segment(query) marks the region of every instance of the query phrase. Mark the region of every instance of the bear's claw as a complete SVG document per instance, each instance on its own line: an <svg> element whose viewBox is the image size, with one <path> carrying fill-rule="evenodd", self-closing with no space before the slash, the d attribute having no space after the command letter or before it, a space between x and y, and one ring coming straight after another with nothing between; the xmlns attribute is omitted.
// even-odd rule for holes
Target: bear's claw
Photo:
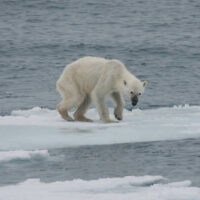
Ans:
<svg viewBox="0 0 200 200"><path fill-rule="evenodd" d="M122 120L122 113L116 108L114 111L114 115L117 120Z"/></svg>

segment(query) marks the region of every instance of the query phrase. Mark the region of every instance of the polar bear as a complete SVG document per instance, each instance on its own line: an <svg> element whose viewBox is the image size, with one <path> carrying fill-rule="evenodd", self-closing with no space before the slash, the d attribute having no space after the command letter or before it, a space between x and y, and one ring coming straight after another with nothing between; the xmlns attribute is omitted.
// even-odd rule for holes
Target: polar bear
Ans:
<svg viewBox="0 0 200 200"><path fill-rule="evenodd" d="M109 118L109 111L106 105L105 98L106 96L110 95L116 106L114 110L114 115L117 120L122 120L122 116L123 110L124 105L123 94L127 95L130 99L134 107L138 101L138 96L144 92L144 88L147 84L147 81L142 82L127 70L123 63L118 60L114 59L110 60L102 58L96 57L83 57L70 64L66 66L63 72L57 82L56 87L62 97L62 101L57 105L57 109L60 114L65 120L70 121L80 121L93 122L84 116L92 101L95 106L97 110L101 120L105 123L119 122L118 121L114 121ZM74 114L74 119L68 115L68 111L73 108L77 109Z"/></svg>

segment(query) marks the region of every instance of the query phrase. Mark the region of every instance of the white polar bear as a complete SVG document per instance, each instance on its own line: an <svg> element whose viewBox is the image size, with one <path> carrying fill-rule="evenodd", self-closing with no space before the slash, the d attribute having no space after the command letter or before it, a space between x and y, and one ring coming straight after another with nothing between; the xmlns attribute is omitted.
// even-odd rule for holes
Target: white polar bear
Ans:
<svg viewBox="0 0 200 200"><path fill-rule="evenodd" d="M129 96L132 103L132 105L136 105L138 101L138 96L142 94L147 83L146 81L142 82L127 70L125 66L118 60L110 60L102 58L94 57L83 57L70 64L66 66L63 72L58 80L56 84L57 89L60 93L63 99L57 106L58 111L65 120L72 121L76 120L89 122L93 121L89 119L84 116L92 101L93 102L97 110L101 120L105 123L117 122L110 119L109 116L109 112L105 102L105 97L109 94L116 104L114 111L115 118L122 121L122 114L124 105L123 94ZM73 108L77 108L74 114L74 119L69 116L68 111Z"/></svg>

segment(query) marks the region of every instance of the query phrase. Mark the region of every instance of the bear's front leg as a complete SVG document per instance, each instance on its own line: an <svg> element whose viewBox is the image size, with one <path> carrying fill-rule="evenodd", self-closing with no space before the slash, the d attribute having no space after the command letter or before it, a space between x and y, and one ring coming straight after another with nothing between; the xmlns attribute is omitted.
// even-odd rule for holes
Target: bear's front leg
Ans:
<svg viewBox="0 0 200 200"><path fill-rule="evenodd" d="M124 101L122 95L118 92L113 92L112 94L111 92L111 97L115 103L116 104L116 108L114 110L114 115L116 119L121 120L123 119L123 113Z"/></svg>
<svg viewBox="0 0 200 200"><path fill-rule="evenodd" d="M122 116L123 110L123 108L121 107L116 107L114 110L114 115L117 120L122 120L123 118L123 114Z"/></svg>
<svg viewBox="0 0 200 200"><path fill-rule="evenodd" d="M95 105L101 120L105 123L117 123L117 121L111 120L109 117L109 111L106 105L105 100L105 95L101 94L96 91L93 91L92 96L92 100L94 104Z"/></svg>

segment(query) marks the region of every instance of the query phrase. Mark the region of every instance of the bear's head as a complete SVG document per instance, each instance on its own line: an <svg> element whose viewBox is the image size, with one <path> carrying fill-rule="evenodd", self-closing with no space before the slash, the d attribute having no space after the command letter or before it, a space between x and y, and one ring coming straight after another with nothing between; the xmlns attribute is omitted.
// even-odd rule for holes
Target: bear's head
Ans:
<svg viewBox="0 0 200 200"><path fill-rule="evenodd" d="M131 103L133 106L137 105L139 97L144 91L145 86L147 85L147 81L141 82L143 81L141 81L135 77L133 78L135 79L123 80L123 93L129 97L131 101Z"/></svg>

